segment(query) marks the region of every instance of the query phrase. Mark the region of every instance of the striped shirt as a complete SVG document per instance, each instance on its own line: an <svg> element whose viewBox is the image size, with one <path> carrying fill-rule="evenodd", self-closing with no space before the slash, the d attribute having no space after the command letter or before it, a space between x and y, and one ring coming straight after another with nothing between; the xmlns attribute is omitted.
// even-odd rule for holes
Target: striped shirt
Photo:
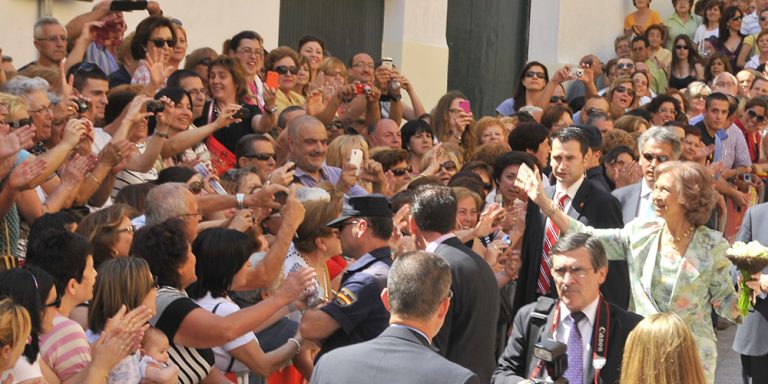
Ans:
<svg viewBox="0 0 768 384"><path fill-rule="evenodd" d="M61 381L67 380L89 365L91 358L90 346L85 333L81 326L76 322L62 315L57 313L53 321L53 328L48 332L41 335L39 341L41 354L44 361L56 374Z"/></svg>

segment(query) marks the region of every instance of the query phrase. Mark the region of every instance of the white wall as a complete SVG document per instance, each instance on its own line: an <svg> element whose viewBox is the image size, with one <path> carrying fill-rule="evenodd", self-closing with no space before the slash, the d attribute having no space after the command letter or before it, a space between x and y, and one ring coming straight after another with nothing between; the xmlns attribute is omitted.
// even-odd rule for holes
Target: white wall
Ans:
<svg viewBox="0 0 768 384"><path fill-rule="evenodd" d="M220 52L223 41L241 30L250 29L259 32L264 38L266 47L276 47L278 41L280 0L160 0L165 16L175 17L182 21L187 30L190 45L188 51L207 46ZM3 49L3 54L14 57L14 64L18 67L36 59L36 52L32 44L32 27L38 15L38 5L36 0L0 0L0 45ZM70 0L53 0L53 16L65 23L74 17L90 10L94 3ZM133 30L138 23L148 14L143 11L125 13L129 30Z"/></svg>

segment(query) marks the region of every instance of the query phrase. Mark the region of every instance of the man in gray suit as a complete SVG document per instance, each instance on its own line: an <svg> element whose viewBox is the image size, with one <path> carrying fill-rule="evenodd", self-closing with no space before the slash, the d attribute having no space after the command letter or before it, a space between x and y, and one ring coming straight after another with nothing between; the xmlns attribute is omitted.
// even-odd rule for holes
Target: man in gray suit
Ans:
<svg viewBox="0 0 768 384"><path fill-rule="evenodd" d="M644 132L638 139L638 148L640 148L640 164L644 178L639 182L613 191L612 194L621 202L624 225L638 217L651 218L656 217L652 202L652 193L655 180L655 167L664 162L678 159L681 152L681 142L677 135L669 129L661 127L655 127Z"/></svg>
<svg viewBox="0 0 768 384"><path fill-rule="evenodd" d="M430 348L430 342L440 329L448 312L452 296L450 267L447 262L435 254L422 251L416 251L401 255L392 264L387 285L380 297L390 314L390 326L378 337L369 341L337 349L320 358L313 372L310 383L325 383L480 383L479 378L474 373L444 358Z"/></svg>
<svg viewBox="0 0 768 384"><path fill-rule="evenodd" d="M749 313L737 328L732 349L741 354L743 383L747 384L752 383L768 383L768 343L766 339L768 335L768 301L762 293L754 306L755 311ZM768 228L765 224L768 220L768 202L750 208L745 215L738 236L738 241L748 242L757 241L764 245L768 245ZM768 290L768 267L762 271L760 282L763 291Z"/></svg>

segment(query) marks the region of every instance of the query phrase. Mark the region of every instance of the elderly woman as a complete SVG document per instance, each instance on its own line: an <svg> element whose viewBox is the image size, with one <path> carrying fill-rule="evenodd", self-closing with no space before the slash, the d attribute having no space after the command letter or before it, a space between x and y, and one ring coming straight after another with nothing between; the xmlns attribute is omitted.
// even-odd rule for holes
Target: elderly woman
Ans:
<svg viewBox="0 0 768 384"><path fill-rule="evenodd" d="M658 312L673 312L679 315L691 330L698 346L707 381L713 383L717 356L717 346L711 318L712 309L724 318L733 321L739 320L738 297L729 272L733 266L724 255L729 245L720 232L705 227L717 198L711 174L704 166L689 162L668 161L658 165L655 170L655 181L652 200L657 218L632 220L622 229L594 229L568 217L545 194L539 178L531 170L520 172L517 183L554 223L562 234L572 231L589 233L598 237L605 246L609 260L627 260L629 266L631 287L630 310L646 317Z"/></svg>
<svg viewBox="0 0 768 384"><path fill-rule="evenodd" d="M652 114L651 124L655 126L661 126L670 121L675 121L678 112L681 108L678 101L671 96L662 94L654 98L651 102L646 105L646 109Z"/></svg>
<svg viewBox="0 0 768 384"><path fill-rule="evenodd" d="M299 71L299 55L292 48L285 46L281 46L271 51L265 58L265 67L267 71L273 71L278 73L278 89L276 95L276 109L275 113L279 115L285 108L292 105L303 106L305 102L305 98L300 94L294 91Z"/></svg>
<svg viewBox="0 0 768 384"><path fill-rule="evenodd" d="M104 261L120 257L128 257L134 230L131 220L136 214L135 210L126 204L115 204L90 214L81 220L77 228L77 232L85 237L93 247L93 256L94 268L98 268Z"/></svg>
<svg viewBox="0 0 768 384"><path fill-rule="evenodd" d="M131 44L131 52L133 59L139 61L137 69L133 72L131 84L148 85L159 79L152 79L151 68L155 63L162 64L163 69L170 64L172 52L178 41L177 31L172 22L167 18L160 16L150 16L141 21L137 26L135 34ZM162 86L165 84L155 84L155 86Z"/></svg>
<svg viewBox="0 0 768 384"><path fill-rule="evenodd" d="M478 139L477 146L485 144L490 142L505 143L507 142L507 137L508 133L500 119L494 117L486 116L477 121L474 128L476 132L474 135Z"/></svg>
<svg viewBox="0 0 768 384"><path fill-rule="evenodd" d="M627 76L623 76L616 79L611 85L608 92L608 100L609 98L611 116L616 119L622 116L627 111L630 106L634 105L636 96L634 87L633 78Z"/></svg>
<svg viewBox="0 0 768 384"><path fill-rule="evenodd" d="M686 114L690 120L704 113L706 97L712 92L709 86L702 82L697 81L690 84L685 90L684 95L688 102L688 109Z"/></svg>
<svg viewBox="0 0 768 384"><path fill-rule="evenodd" d="M421 176L436 176L442 185L447 185L451 178L456 174L463 164L463 153L460 147L456 145L441 143L425 154L422 160L420 168L423 169Z"/></svg>
<svg viewBox="0 0 768 384"><path fill-rule="evenodd" d="M184 290L197 279L195 267L195 256L192 252L184 222L179 219L170 219L162 223L149 226L138 232L130 253L146 260L160 287L157 293L157 313L149 322L165 333L171 343L170 355L172 360L180 369L180 377L185 382L198 383L211 374L210 379L224 380L218 371L211 370L215 363L208 349L228 343L259 327L276 312L297 299L302 299L306 295L305 288L312 289L314 273L307 269L296 272L288 277L276 294L257 304L225 316L216 315L200 307L187 296ZM198 364L189 364L189 358L193 358Z"/></svg>
<svg viewBox="0 0 768 384"><path fill-rule="evenodd" d="M551 105L545 109L541 119L541 123L548 128L551 132L555 132L566 127L573 125L573 112L567 105L563 106L557 105Z"/></svg>

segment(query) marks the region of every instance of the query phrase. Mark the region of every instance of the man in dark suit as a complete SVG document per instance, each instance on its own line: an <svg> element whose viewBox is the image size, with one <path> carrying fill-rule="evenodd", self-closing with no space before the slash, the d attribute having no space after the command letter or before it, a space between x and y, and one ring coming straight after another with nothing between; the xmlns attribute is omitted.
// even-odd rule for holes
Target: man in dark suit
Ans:
<svg viewBox="0 0 768 384"><path fill-rule="evenodd" d="M580 128L569 127L558 131L552 135L552 149L551 162L553 175L557 181L555 186L545 188L545 192L556 202L562 201L561 208L571 217L589 226L597 228L623 228L620 203L607 192L595 186L584 177L586 163L585 158L588 148L588 140ZM551 285L551 279L543 263L548 260L542 260L549 240L551 245L552 236L548 239L548 230L547 226L552 226L534 203L529 202L522 248L523 259L514 306L517 309L536 300L538 296L556 294ZM629 302L629 273L626 261L611 261L606 283L602 287L603 295L608 301L626 309ZM545 274L548 284L544 280L541 274Z"/></svg>
<svg viewBox="0 0 768 384"><path fill-rule="evenodd" d="M748 314L737 328L732 348L741 355L743 383L748 384L751 377L751 383L768 383L768 344L765 340L765 336L768 335L768 300L761 294L754 306L755 311ZM745 215L737 239L744 242L757 241L764 245L768 245L768 226L764 226L768 219L768 202L749 208ZM760 282L765 284L768 279L768 267L762 271Z"/></svg>
<svg viewBox="0 0 768 384"><path fill-rule="evenodd" d="M384 305L391 314L389 327L375 339L354 345L337 349L322 357L314 369L310 383L316 384L329 383L365 383L369 384L412 383L480 383L477 375L441 356L430 348L430 342L442 326L451 303L451 274L449 264L436 254L420 251L402 254L394 262L391 268L387 285L381 295Z"/></svg>
<svg viewBox="0 0 768 384"><path fill-rule="evenodd" d="M544 296L537 302L524 306L515 316L513 332L501 357L493 377L493 384L507 384L516 383L527 378L542 377L546 371L540 367L540 361L533 356L534 345L543 340L554 340L567 345L566 356L568 367L563 376L572 384L593 383L598 368L600 383L616 383L619 379L624 345L630 332L643 317L624 310L601 297L599 287L605 280L608 270L605 251L599 240L587 234L569 233L560 238L552 250L552 275L560 298L556 303ZM545 316L546 320L541 323L535 320ZM551 305L541 307L548 299Z"/></svg>
<svg viewBox="0 0 768 384"><path fill-rule="evenodd" d="M433 343L447 359L464 367L477 374L481 382L489 383L494 367L494 351L496 327L500 304L500 296L494 273L484 259L463 244L452 232L456 224L457 203L456 198L450 188L439 186L425 186L415 192L412 200L409 227L416 240L417 247L436 254L446 260L450 266L452 278L451 287L453 294L452 303L440 332L434 337Z"/></svg>

